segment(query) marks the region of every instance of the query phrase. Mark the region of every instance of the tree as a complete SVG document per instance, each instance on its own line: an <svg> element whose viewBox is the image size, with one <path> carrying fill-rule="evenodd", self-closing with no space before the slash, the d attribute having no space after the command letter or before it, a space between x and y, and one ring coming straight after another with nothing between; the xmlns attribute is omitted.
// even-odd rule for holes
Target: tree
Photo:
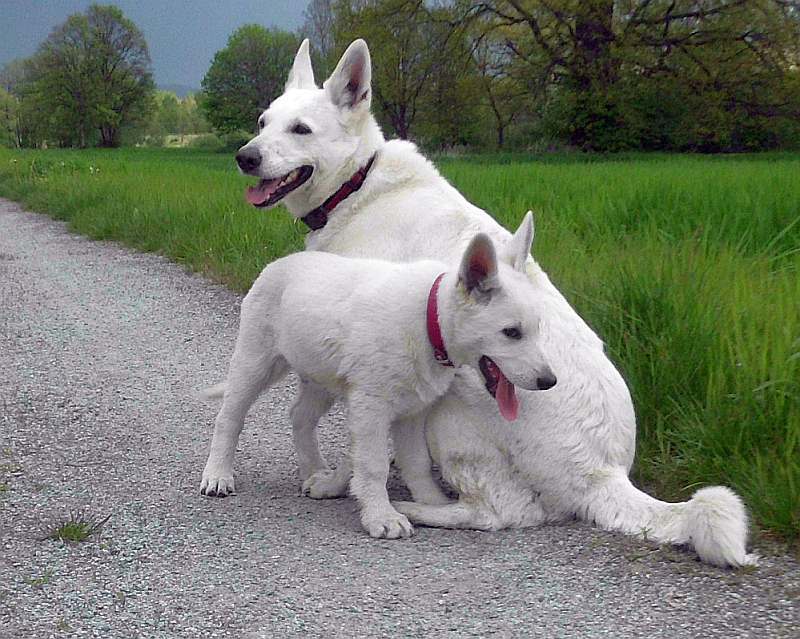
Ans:
<svg viewBox="0 0 800 639"><path fill-rule="evenodd" d="M48 36L31 61L32 75L31 98L52 112L55 135L63 143L87 147L92 131L98 131L100 146L118 146L120 127L135 121L145 119L151 109L154 89L147 46L141 31L116 7L109 5L91 5L85 14L74 14Z"/></svg>
<svg viewBox="0 0 800 639"><path fill-rule="evenodd" d="M484 141L481 133L484 128L480 123L482 115L482 85L478 69L471 55L470 43L461 30L455 29L450 21L451 15L447 9L428 9L428 19L420 27L423 39L436 43L437 56L428 66L426 81L417 100L417 116L418 122L415 126L415 137L423 144L432 148L445 148L473 146Z"/></svg>
<svg viewBox="0 0 800 639"><path fill-rule="evenodd" d="M460 33L452 24L452 15L447 7L434 6L422 0L337 0L333 5L336 49L341 51L353 38L362 37L369 43L373 65L373 102L378 120L392 129L400 139L411 138L420 119L426 123L424 135L429 136L433 131L438 143L458 143L464 136L464 128L468 123L468 117L453 117L454 110L471 108L472 103L458 103L458 98L475 88L461 82L470 67L468 49L459 38ZM443 131L440 125L445 125L450 131Z"/></svg>
<svg viewBox="0 0 800 639"><path fill-rule="evenodd" d="M800 39L799 3L787 0L522 0L458 1L463 21L479 23L478 38L499 29L509 48L528 68L530 76L545 83L550 115L558 133L574 145L587 150L615 150L641 144L644 136L670 145L709 150L738 147L736 130L746 123L757 122L764 140L773 120L796 117L800 104L793 77ZM691 115L707 120L690 135L696 142L663 139L656 130L644 130L637 94L648 96L643 107L651 113L659 107L653 91L667 91L666 107L672 115L679 115L679 102L691 102ZM675 130L685 135L685 126Z"/></svg>
<svg viewBox="0 0 800 639"><path fill-rule="evenodd" d="M18 146L17 126L18 108L18 102L16 98L0 86L0 146Z"/></svg>
<svg viewBox="0 0 800 639"><path fill-rule="evenodd" d="M262 109L283 92L287 71L290 67L301 41L297 35L276 29L268 29L256 24L249 24L238 29L231 35L225 48L217 52L208 71L202 81L201 107L210 123L217 129L223 132L252 129Z"/></svg>
<svg viewBox="0 0 800 639"><path fill-rule="evenodd" d="M300 38L308 38L318 57L316 60L312 59L316 73L320 77L328 77L335 67L335 40L334 33L335 23L334 0L311 0L303 12L304 22L300 29Z"/></svg>
<svg viewBox="0 0 800 639"><path fill-rule="evenodd" d="M156 108L146 128L143 132L143 138L151 145L163 145L168 135L180 135L205 133L209 131L209 125L203 117L194 95L190 94L182 99L177 97L174 92L158 91L155 98Z"/></svg>
<svg viewBox="0 0 800 639"><path fill-rule="evenodd" d="M531 101L530 96L530 88L522 78L526 77L508 40L498 31L481 34L480 38L475 38L473 46L473 63L477 72L478 82L487 109L491 115L494 123L496 144L498 148L504 148L507 131L519 116L529 108Z"/></svg>
<svg viewBox="0 0 800 639"><path fill-rule="evenodd" d="M15 113L15 145L19 147L36 147L43 143L49 135L51 140L56 138L54 132L55 120L53 112L44 104L35 91L36 70L32 58L14 60L5 65L0 71L0 85L16 100Z"/></svg>

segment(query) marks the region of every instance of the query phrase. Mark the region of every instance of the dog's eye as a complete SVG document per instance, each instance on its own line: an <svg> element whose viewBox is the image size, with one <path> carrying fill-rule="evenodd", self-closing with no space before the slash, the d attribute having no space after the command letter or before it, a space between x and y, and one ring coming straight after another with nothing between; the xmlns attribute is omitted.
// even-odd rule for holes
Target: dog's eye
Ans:
<svg viewBox="0 0 800 639"><path fill-rule="evenodd" d="M258 129L260 131L264 129L265 125L265 120L262 118L260 118L257 123Z"/></svg>
<svg viewBox="0 0 800 639"><path fill-rule="evenodd" d="M305 135L313 133L310 128L304 124L300 123L296 123L291 130L292 133L300 135Z"/></svg>
<svg viewBox="0 0 800 639"><path fill-rule="evenodd" d="M514 340L518 340L522 339L522 332L516 327L507 327L502 330L502 333L507 337Z"/></svg>

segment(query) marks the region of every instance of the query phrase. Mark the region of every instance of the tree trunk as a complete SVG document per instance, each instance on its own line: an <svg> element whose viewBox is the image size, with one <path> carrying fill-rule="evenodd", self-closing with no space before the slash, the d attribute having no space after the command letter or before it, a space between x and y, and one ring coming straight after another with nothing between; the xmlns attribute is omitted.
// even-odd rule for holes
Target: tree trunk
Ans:
<svg viewBox="0 0 800 639"><path fill-rule="evenodd" d="M99 129L101 137L100 146L104 148L112 148L118 146L118 128L111 126L104 126Z"/></svg>
<svg viewBox="0 0 800 639"><path fill-rule="evenodd" d="M575 49L572 67L573 76L579 89L588 89L594 84L608 87L614 81L616 74L616 66L611 53L611 46L615 38L613 30L613 0L595 0L585 4L576 16L574 41Z"/></svg>
<svg viewBox="0 0 800 639"><path fill-rule="evenodd" d="M596 135L610 125L609 117L615 112L609 98L609 90L617 79L617 63L612 54L611 47L615 38L613 30L613 0L596 0L584 4L575 17L574 52L569 65L573 88L577 93L578 103L572 123L570 140L572 144L585 149L597 148Z"/></svg>
<svg viewBox="0 0 800 639"><path fill-rule="evenodd" d="M404 140L408 139L409 129L409 125L404 116L404 112L391 117L391 122L396 134L398 138Z"/></svg>

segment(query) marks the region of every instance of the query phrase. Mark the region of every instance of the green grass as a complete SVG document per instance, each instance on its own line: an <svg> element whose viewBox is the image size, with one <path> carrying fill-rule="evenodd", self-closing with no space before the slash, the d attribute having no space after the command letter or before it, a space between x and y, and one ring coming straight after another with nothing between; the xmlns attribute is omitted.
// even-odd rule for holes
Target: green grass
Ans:
<svg viewBox="0 0 800 639"><path fill-rule="evenodd" d="M0 150L0 194L23 201L32 209L43 211L70 222L71 228L96 239L115 239L141 250L161 253L196 270L207 273L238 290L246 290L267 261L303 246L301 231L290 222L287 215L274 212L264 215L246 205L242 196L246 180L235 172L230 157L217 154L201 154L185 150L156 150L12 152Z"/></svg>
<svg viewBox="0 0 800 639"><path fill-rule="evenodd" d="M47 533L43 539L59 540L72 543L79 543L85 541L90 537L99 533L110 518L110 514L104 518L97 517L78 512L70 514L66 520L55 525Z"/></svg>
<svg viewBox="0 0 800 639"><path fill-rule="evenodd" d="M639 420L635 479L664 499L684 499L701 484L729 484L743 496L758 525L791 541L800 540L800 155L706 157L661 155L591 156L488 156L438 159L441 170L470 200L493 213L506 226L515 227L528 208L536 212L535 256L572 303L607 342L609 352L630 384ZM74 230L96 238L117 239L142 250L157 251L244 292L266 262L302 246L302 231L280 210L261 212L244 203L243 192L248 180L236 174L232 157L176 150L0 152L0 193L68 221Z"/></svg>

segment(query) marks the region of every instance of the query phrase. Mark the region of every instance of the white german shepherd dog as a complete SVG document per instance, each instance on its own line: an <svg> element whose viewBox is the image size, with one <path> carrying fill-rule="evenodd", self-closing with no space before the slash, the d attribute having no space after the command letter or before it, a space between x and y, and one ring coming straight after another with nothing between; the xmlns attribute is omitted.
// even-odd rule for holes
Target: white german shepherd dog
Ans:
<svg viewBox="0 0 800 639"><path fill-rule="evenodd" d="M391 507L386 487L389 469L388 436L392 430L396 461L415 501L440 504L449 501L432 476L424 431L427 412L450 387L460 366L468 366L484 375L486 387L506 421L515 421L519 406L514 386L530 390L549 390L557 381L539 349L541 323L536 306L537 292L523 272L533 232L529 213L518 234L528 242L510 243L517 254L511 256L519 270L498 262L492 240L479 233L467 248L459 267L448 271L446 265L430 260L406 264L376 260L346 258L329 253L307 251L279 259L266 267L243 301L240 327L217 420L217 434L241 430L245 414L258 394L293 370L329 402L335 397L345 398L348 407L352 469L329 476L319 472L308 479L307 491L319 493L340 475L361 505L361 522L372 537L409 537L413 529L407 518Z"/></svg>
<svg viewBox="0 0 800 639"><path fill-rule="evenodd" d="M577 517L601 527L665 543L691 545L703 561L720 566L740 566L753 563L756 557L746 554L747 518L741 499L726 487L704 487L685 503L664 503L633 487L628 477L635 450L635 415L627 385L605 354L602 341L575 312L530 255L523 267L537 292L535 304L543 321L539 344L559 383L548 392L524 393L519 399L519 419L512 423L501 418L479 375L466 367L428 416L426 430L429 452L447 482L460 494L452 503L396 502L394 507L415 523L432 526L489 530L538 525ZM485 212L466 201L408 141L386 141L371 113L371 63L367 43L358 39L349 46L321 90L315 84L306 40L296 55L285 90L258 119L259 132L236 156L242 172L260 178L258 185L249 189L246 197L255 206L268 207L282 201L292 215L312 228L305 243L308 249L356 257L371 257L404 262L432 258L454 264L477 233L485 233L501 248L512 236ZM315 425L331 402L303 378L291 415L302 481L330 472L318 449ZM234 491L233 460L240 427L221 427L218 422L201 486L203 494L223 496ZM346 494L346 482L339 481L339 493Z"/></svg>

